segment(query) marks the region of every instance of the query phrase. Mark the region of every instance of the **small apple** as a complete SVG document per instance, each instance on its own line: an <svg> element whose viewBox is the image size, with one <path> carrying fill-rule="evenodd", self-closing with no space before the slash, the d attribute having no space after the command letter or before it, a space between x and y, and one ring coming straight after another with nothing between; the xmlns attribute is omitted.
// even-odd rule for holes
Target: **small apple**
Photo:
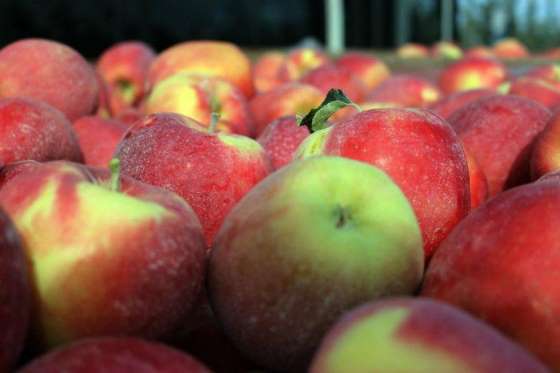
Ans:
<svg viewBox="0 0 560 373"><path fill-rule="evenodd" d="M359 102L363 99L366 92L366 86L355 76L348 70L339 68L336 66L331 64L327 64L310 71L301 78L300 82L311 85L319 89L323 94L327 94L330 89L334 88L343 90L350 99L356 102Z"/></svg>
<svg viewBox="0 0 560 373"><path fill-rule="evenodd" d="M492 58L496 57L494 53L491 48L484 46L482 46L478 45L480 46L475 46L469 49L465 52L465 57L490 58Z"/></svg>
<svg viewBox="0 0 560 373"><path fill-rule="evenodd" d="M463 52L459 46L452 42L446 41L439 41L433 45L430 52L431 52L432 57L438 58L451 59L458 59L463 56Z"/></svg>
<svg viewBox="0 0 560 373"><path fill-rule="evenodd" d="M507 68L500 62L492 58L466 57L443 69L439 77L439 86L444 93L449 94L455 92L476 89L496 89L507 79Z"/></svg>
<svg viewBox="0 0 560 373"><path fill-rule="evenodd" d="M500 58L508 58L515 59L526 58L530 56L530 54L526 47L518 40L514 38L505 38L495 43L492 50L495 55Z"/></svg>
<svg viewBox="0 0 560 373"><path fill-rule="evenodd" d="M348 71L358 78L365 86L366 90L370 91L377 87L380 83L389 77L391 73L387 65L381 60L369 54L357 52L347 52L336 60L336 66Z"/></svg>
<svg viewBox="0 0 560 373"><path fill-rule="evenodd" d="M279 77L281 81L286 82L296 81L302 78L305 74L314 69L330 63L330 59L325 52L317 48L307 47L303 47L301 48L297 48L289 52L283 62L279 69Z"/></svg>
<svg viewBox="0 0 560 373"><path fill-rule="evenodd" d="M429 57L429 49L425 46L420 44L412 43L407 43L400 46L396 51L397 56L400 58L425 58Z"/></svg>
<svg viewBox="0 0 560 373"><path fill-rule="evenodd" d="M419 76L407 74L397 74L387 79L365 97L365 101L372 102L378 102L395 103L407 107L426 107L438 101L441 97L441 93L437 87L427 80Z"/></svg>
<svg viewBox="0 0 560 373"><path fill-rule="evenodd" d="M284 82L280 77L280 70L286 58L284 53L271 51L273 52L266 52L259 57L253 66L253 79L256 93L260 93L268 91L282 84Z"/></svg>

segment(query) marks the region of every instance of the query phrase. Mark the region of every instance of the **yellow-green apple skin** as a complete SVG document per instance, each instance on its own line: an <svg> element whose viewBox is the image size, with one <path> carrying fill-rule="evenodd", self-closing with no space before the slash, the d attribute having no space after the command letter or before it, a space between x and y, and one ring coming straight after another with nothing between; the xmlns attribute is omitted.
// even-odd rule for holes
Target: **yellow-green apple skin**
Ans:
<svg viewBox="0 0 560 373"><path fill-rule="evenodd" d="M219 118L216 129L223 132L232 133L248 136L252 136L254 132L254 126L247 100L240 90L225 80L184 73L179 73L170 76L156 84L142 106L145 114L151 114L161 112L172 112L181 114L194 119L208 127L210 126L212 114L218 114Z"/></svg>
<svg viewBox="0 0 560 373"><path fill-rule="evenodd" d="M531 372L548 372L543 364L518 345L508 339L493 328L455 307L425 298L391 298L363 305L345 314L327 334L313 360L310 373L362 373L379 372L402 373L481 373L504 372L518 373Z"/></svg>
<svg viewBox="0 0 560 373"><path fill-rule="evenodd" d="M210 260L207 283L211 305L224 330L241 352L263 367L276 371L297 371L305 369L323 335L343 312L358 305L383 296L413 293L422 279L424 260L420 230L414 213L406 197L391 179L379 169L363 163L338 157L315 157L288 165L270 175L246 195L228 215L217 236Z"/></svg>
<svg viewBox="0 0 560 373"><path fill-rule="evenodd" d="M497 89L507 78L508 74L506 66L497 60L492 58L476 57L466 57L444 68L440 74L438 82L440 88L444 94L450 94L456 92L477 89Z"/></svg>
<svg viewBox="0 0 560 373"><path fill-rule="evenodd" d="M185 319L201 289L205 271L205 248L200 223L191 208L179 196L125 177L120 178L120 188L116 190L109 186L110 174L107 169L95 169L72 163L59 161L46 163L32 163L8 179L0 189L0 203L11 217L22 237L26 253L31 264L35 292L34 297L33 334L41 346L53 346L88 336L115 335L131 335L149 338L158 338L168 335Z"/></svg>

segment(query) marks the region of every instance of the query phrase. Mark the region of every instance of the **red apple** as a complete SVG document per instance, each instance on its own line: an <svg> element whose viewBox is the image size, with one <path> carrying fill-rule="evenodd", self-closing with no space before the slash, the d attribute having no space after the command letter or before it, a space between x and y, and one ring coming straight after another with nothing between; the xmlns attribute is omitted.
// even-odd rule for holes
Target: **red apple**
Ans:
<svg viewBox="0 0 560 373"><path fill-rule="evenodd" d="M254 91L250 61L243 51L233 44L219 41L202 41L198 40L179 43L161 52L153 62L148 75L148 85L152 86L169 76L181 72L220 78L228 81L237 87L247 97L251 97Z"/></svg>
<svg viewBox="0 0 560 373"><path fill-rule="evenodd" d="M98 85L98 106L96 111L96 115L105 118L109 118L113 115L111 111L109 100L109 89L107 85L101 76L97 72L95 73Z"/></svg>
<svg viewBox="0 0 560 373"><path fill-rule="evenodd" d="M289 52L279 70L279 79L284 82L297 81L308 72L316 68L324 65L330 63L330 59L324 51L316 48L307 47L297 48Z"/></svg>
<svg viewBox="0 0 560 373"><path fill-rule="evenodd" d="M136 124L128 133L119 146L116 155L121 161L123 173L143 182L161 187L174 192L181 196L191 205L201 221L208 246L212 244L213 238L229 211L252 187L270 172L269 160L261 146L255 141L247 137L207 131L200 123L178 114L161 113L147 116L143 121Z"/></svg>
<svg viewBox="0 0 560 373"><path fill-rule="evenodd" d="M176 195L126 177L111 176L108 170L90 168L69 162L59 161L32 165L21 169L4 184L0 191L0 203L11 217L23 240L27 256L31 262L34 293L33 336L39 346L51 346L90 336L113 335L133 335L150 338L158 338L171 334L183 323L201 289L205 270L205 249L200 223L191 208Z"/></svg>
<svg viewBox="0 0 560 373"><path fill-rule="evenodd" d="M465 52L465 57L476 57L487 58L491 58L495 57L494 53L491 48L484 46L476 46L469 49Z"/></svg>
<svg viewBox="0 0 560 373"><path fill-rule="evenodd" d="M538 102L550 109L554 108L560 104L560 85L555 85L543 79L527 77L521 77L512 81L509 87L508 93L514 95L525 97Z"/></svg>
<svg viewBox="0 0 560 373"><path fill-rule="evenodd" d="M353 74L347 70L339 68L331 64L327 64L310 71L299 80L303 83L311 85L318 88L323 94L327 94L329 90L333 88L338 89L342 89L349 98L355 102L360 102L363 98L366 92L366 86L357 78Z"/></svg>
<svg viewBox="0 0 560 373"><path fill-rule="evenodd" d="M29 278L28 263L23 250L23 245L14 225L1 208L0 210L0 297L1 301L0 306L0 351L0 371L7 372L14 366L23 348L27 331L31 309L31 285Z"/></svg>
<svg viewBox="0 0 560 373"><path fill-rule="evenodd" d="M105 119L98 116L90 116L80 118L74 122L73 127L77 135L79 144L84 156L84 161L86 165L97 167L108 167L109 162L112 158L118 144L121 140L128 129L129 126L117 120L109 119Z"/></svg>
<svg viewBox="0 0 560 373"><path fill-rule="evenodd" d="M129 337L106 337L104 338L92 338L79 341L54 350L45 355L41 356L22 368L19 373L97 373L101 372L116 373L134 372L141 373L210 373L209 369L189 355L159 343L151 342Z"/></svg>
<svg viewBox="0 0 560 373"><path fill-rule="evenodd" d="M449 94L455 92L476 89L495 89L503 83L507 76L507 68L500 62L490 58L468 57L460 60L443 69L439 78L439 86L445 94Z"/></svg>
<svg viewBox="0 0 560 373"><path fill-rule="evenodd" d="M83 57L70 47L54 41L39 39L23 39L8 45L0 50L0 98L19 96L29 97L43 101L62 111L71 121L83 116L91 114L96 110L98 97L98 84L94 70Z"/></svg>
<svg viewBox="0 0 560 373"><path fill-rule="evenodd" d="M475 157L487 178L490 198L506 188L524 183L529 181L529 159L533 142L536 137L544 128L550 117L550 113L546 108L534 101L521 97L510 95L498 95L480 99L465 106L453 114L449 120L467 150Z"/></svg>
<svg viewBox="0 0 560 373"><path fill-rule="evenodd" d="M526 58L530 56L530 54L526 47L519 41L514 38L505 38L495 43L492 50L495 55L500 58Z"/></svg>
<svg viewBox="0 0 560 373"><path fill-rule="evenodd" d="M556 86L560 89L560 66L556 64L548 64L544 65L541 65L533 68L526 72L523 76L531 77L534 78L543 79Z"/></svg>
<svg viewBox="0 0 560 373"><path fill-rule="evenodd" d="M383 102L397 104L407 107L427 107L440 99L441 93L437 87L427 80L419 76L404 74L399 74L391 77L386 80L366 96L365 101L374 102Z"/></svg>
<svg viewBox="0 0 560 373"><path fill-rule="evenodd" d="M488 199L488 183L485 175L479 163L471 152L467 148L463 147L468 167L469 173L470 204L471 210L479 206L483 203Z"/></svg>
<svg viewBox="0 0 560 373"><path fill-rule="evenodd" d="M458 59L463 56L463 52L460 47L452 42L446 41L439 41L433 45L430 52L431 52L432 57L450 59Z"/></svg>
<svg viewBox="0 0 560 373"><path fill-rule="evenodd" d="M475 89L473 90L461 91L453 93L443 98L430 107L430 110L445 119L448 119L454 112L468 104L477 100L480 98L496 95L496 91L489 89Z"/></svg>
<svg viewBox="0 0 560 373"><path fill-rule="evenodd" d="M250 108L255 121L256 131L256 135L259 136L269 123L283 116L292 115L304 115L314 107L320 104L324 96L319 89L308 84L296 83L287 83L267 92L259 94L250 101Z"/></svg>
<svg viewBox="0 0 560 373"><path fill-rule="evenodd" d="M425 46L420 44L412 43L406 43L398 48L396 51L397 56L401 58L425 58L429 57L429 49Z"/></svg>
<svg viewBox="0 0 560 373"><path fill-rule="evenodd" d="M149 68L155 57L155 52L150 46L143 42L137 41L125 41L116 44L103 52L99 59L96 66L98 72L109 87L111 112L115 115L128 108L136 106L145 94L146 81Z"/></svg>
<svg viewBox="0 0 560 373"><path fill-rule="evenodd" d="M421 278L423 271L423 257L421 236L416 218L408 201L396 184L381 170L363 163L338 157L314 157L309 159L295 162L273 173L246 195L231 211L218 233L209 263L208 288L211 305L226 333L240 350L255 362L272 371L304 371L323 335L343 312L362 303L384 296L413 293Z"/></svg>
<svg viewBox="0 0 560 373"><path fill-rule="evenodd" d="M286 116L277 119L269 124L257 139L265 151L271 161L273 171L289 163L293 158L295 152L300 144L309 134L309 129L305 126L299 126L296 116Z"/></svg>
<svg viewBox="0 0 560 373"><path fill-rule="evenodd" d="M71 124L61 112L53 107L43 102L27 98L9 98L0 100L0 165L5 165L11 162L30 159L41 161L64 159L81 162L83 157L74 131Z"/></svg>
<svg viewBox="0 0 560 373"><path fill-rule="evenodd" d="M365 53L355 52L347 52L337 59L336 64L337 67L347 70L359 79L364 84L366 89L370 91L379 85L379 84L390 76L390 70L384 62L373 56Z"/></svg>
<svg viewBox="0 0 560 373"><path fill-rule="evenodd" d="M530 166L531 176L533 181L546 174L560 169L560 112L556 112L550 119L543 131L537 136L531 155Z"/></svg>
<svg viewBox="0 0 560 373"><path fill-rule="evenodd" d="M138 109L134 108L130 108L123 111L116 116L115 119L122 123L126 124L130 126L134 124L145 116L143 112L142 112Z"/></svg>
<svg viewBox="0 0 560 373"><path fill-rule="evenodd" d="M266 52L260 56L253 66L253 79L256 92L260 93L268 91L284 83L280 77L280 70L286 58L285 54L280 52Z"/></svg>
<svg viewBox="0 0 560 373"><path fill-rule="evenodd" d="M441 245L429 265L421 294L453 304L488 322L527 348L557 372L560 367L559 342L560 326L554 316L560 312L560 284L556 270L560 264L560 241L557 228L560 223L560 185L556 179L525 185L503 192L475 210L461 222Z"/></svg>
<svg viewBox="0 0 560 373"><path fill-rule="evenodd" d="M547 368L539 361L525 350L508 339L491 327L457 308L425 298L398 298L377 301L362 306L344 315L327 334L314 358L310 373L410 372L468 372L472 373L505 372L519 373L534 372L548 373Z"/></svg>

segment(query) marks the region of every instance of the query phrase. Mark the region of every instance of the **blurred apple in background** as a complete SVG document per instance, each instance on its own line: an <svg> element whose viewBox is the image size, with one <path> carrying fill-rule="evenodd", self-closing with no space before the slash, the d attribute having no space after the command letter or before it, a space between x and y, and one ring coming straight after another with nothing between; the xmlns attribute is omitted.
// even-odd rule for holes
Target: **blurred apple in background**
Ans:
<svg viewBox="0 0 560 373"><path fill-rule="evenodd" d="M514 38L506 38L501 40L500 40L494 44L492 50L496 57L510 59L515 59L526 58L530 56L530 54L526 47L518 40Z"/></svg>
<svg viewBox="0 0 560 373"><path fill-rule="evenodd" d="M317 68L310 71L301 78L300 82L311 85L318 88L325 96L331 88L343 89L348 98L355 102L360 102L366 93L366 86L354 75L349 70L338 68L337 66L328 64Z"/></svg>
<svg viewBox="0 0 560 373"><path fill-rule="evenodd" d="M268 91L284 83L280 77L280 69L286 58L285 53L272 51L270 52L266 52L259 56L253 66L253 77L256 94Z"/></svg>
<svg viewBox="0 0 560 373"><path fill-rule="evenodd" d="M465 57L488 58L492 58L496 57L494 53L491 48L484 46L474 46L474 47L467 49L465 53Z"/></svg>
<svg viewBox="0 0 560 373"><path fill-rule="evenodd" d="M498 61L490 58L470 57L466 57L444 68L440 74L439 79L439 86L446 95L454 92L478 89L496 89L507 79L507 70L505 65Z"/></svg>
<svg viewBox="0 0 560 373"><path fill-rule="evenodd" d="M420 44L412 43L407 43L397 48L396 53L398 57L403 58L425 58L429 57L429 49L425 46Z"/></svg>
<svg viewBox="0 0 560 373"><path fill-rule="evenodd" d="M365 86L366 90L370 91L379 85L383 81L389 77L391 73L389 68L384 62L370 54L355 52L347 52L336 60L336 66L340 68L348 71L361 81Z"/></svg>
<svg viewBox="0 0 560 373"><path fill-rule="evenodd" d="M441 97L441 93L437 87L429 81L419 76L407 74L396 74L387 79L365 97L364 101L369 102L380 103L384 102L388 103L397 104L406 107L426 107L438 101Z"/></svg>
<svg viewBox="0 0 560 373"><path fill-rule="evenodd" d="M302 78L305 74L314 69L330 63L331 61L327 54L323 51L321 49L308 47L303 47L294 49L288 53L279 70L279 78L284 82L296 81Z"/></svg>
<svg viewBox="0 0 560 373"><path fill-rule="evenodd" d="M560 104L560 85L555 85L543 79L528 77L521 77L513 80L508 86L507 93L528 98L540 103L551 110Z"/></svg>
<svg viewBox="0 0 560 373"><path fill-rule="evenodd" d="M432 57L438 58L453 59L458 59L463 56L463 52L459 46L452 42L446 41L441 41L434 44L431 48L430 52Z"/></svg>
<svg viewBox="0 0 560 373"><path fill-rule="evenodd" d="M468 104L481 98L496 95L496 91L489 89L472 89L474 90L461 91L450 94L444 97L431 106L429 110L437 114L445 119L449 119L454 112Z"/></svg>

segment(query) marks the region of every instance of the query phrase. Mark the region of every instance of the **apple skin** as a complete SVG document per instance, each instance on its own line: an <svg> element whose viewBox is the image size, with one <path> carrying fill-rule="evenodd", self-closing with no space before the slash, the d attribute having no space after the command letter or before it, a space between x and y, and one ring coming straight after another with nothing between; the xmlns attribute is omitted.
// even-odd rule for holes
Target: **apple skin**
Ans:
<svg viewBox="0 0 560 373"><path fill-rule="evenodd" d="M95 72L96 78L98 85L98 105L95 114L103 118L109 118L113 116L110 106L109 99L109 89L106 83L101 76L101 75Z"/></svg>
<svg viewBox="0 0 560 373"><path fill-rule="evenodd" d="M481 98L496 95L496 91L489 89L472 89L474 90L461 91L453 93L443 98L430 107L430 110L445 119L448 119L456 111L464 106Z"/></svg>
<svg viewBox="0 0 560 373"><path fill-rule="evenodd" d="M304 139L309 136L309 129L305 126L298 125L297 120L295 116L285 116L278 119L269 124L257 139L265 151L271 161L272 169L276 170L291 162L298 147Z"/></svg>
<svg viewBox="0 0 560 373"><path fill-rule="evenodd" d="M488 198L488 183L485 175L479 163L471 152L467 148L463 146L469 172L470 207L471 211L485 202Z"/></svg>
<svg viewBox="0 0 560 373"><path fill-rule="evenodd" d="M458 59L463 56L463 52L460 47L455 44L451 42L445 41L441 41L434 44L431 49L431 56L437 58L454 59Z"/></svg>
<svg viewBox="0 0 560 373"><path fill-rule="evenodd" d="M130 108L123 111L117 115L115 117L116 120L127 125L131 126L145 117L144 113L138 109L134 108Z"/></svg>
<svg viewBox="0 0 560 373"><path fill-rule="evenodd" d="M421 280L423 269L422 241L417 221L409 202L392 180L379 169L363 163L338 157L314 157L309 159L295 162L273 173L244 197L228 215L217 236L214 249L211 253L207 283L211 305L225 332L241 352L258 364L273 371L304 371L324 334L342 313L360 304L382 296L412 294Z"/></svg>
<svg viewBox="0 0 560 373"><path fill-rule="evenodd" d="M146 81L149 68L156 56L155 52L150 46L143 42L137 41L125 41L113 45L102 53L96 66L97 71L109 87L110 97L109 97L111 112L115 115L127 108L137 106L145 93Z"/></svg>
<svg viewBox="0 0 560 373"><path fill-rule="evenodd" d="M283 116L292 115L304 115L312 109L320 105L323 100L324 94L320 90L313 86L306 84L294 82L284 84L270 91L256 95L250 102L250 109L253 115L255 122L255 128L257 136L261 134L269 123Z"/></svg>
<svg viewBox="0 0 560 373"><path fill-rule="evenodd" d="M550 83L555 85L558 88L560 88L560 65L551 63L551 64L540 65L533 68L526 72L523 76L528 77L543 79Z"/></svg>
<svg viewBox="0 0 560 373"><path fill-rule="evenodd" d="M280 85L284 82L280 77L280 70L286 58L285 53L272 51L273 52L266 52L259 57L253 66L253 79L256 93L260 93L268 91Z"/></svg>
<svg viewBox="0 0 560 373"><path fill-rule="evenodd" d="M455 92L476 89L496 89L507 79L507 69L502 63L494 59L489 58L466 57L442 69L439 78L439 86L445 94L450 94Z"/></svg>
<svg viewBox="0 0 560 373"><path fill-rule="evenodd" d="M297 48L289 52L279 70L279 77L281 81L286 82L297 81L310 71L321 66L331 63L330 59L325 52L316 48L305 47L301 48Z"/></svg>
<svg viewBox="0 0 560 373"><path fill-rule="evenodd" d="M322 342L311 366L310 373L407 372L430 372L435 373L458 372L471 373L510 372L522 373L529 372L549 372L545 366L520 346L514 343L493 328L459 309L427 298L403 298L381 300L363 305L345 314L329 332Z"/></svg>
<svg viewBox="0 0 560 373"><path fill-rule="evenodd" d="M160 338L172 333L189 313L202 287L206 267L205 247L200 223L191 208L176 195L122 176L120 193L107 188L110 176L109 170L90 168L70 162L57 161L45 163L33 162L4 183L0 191L0 202L12 219L22 238L27 256L31 263L34 290L33 342L40 347L48 347L89 336L114 335L134 335L149 338Z"/></svg>
<svg viewBox="0 0 560 373"><path fill-rule="evenodd" d="M469 49L465 52L465 57L486 58L495 58L494 52L493 52L491 48L484 46L476 46Z"/></svg>
<svg viewBox="0 0 560 373"><path fill-rule="evenodd" d="M365 86L366 90L371 91L383 81L389 77L391 73L389 68L384 62L369 54L357 52L347 52L335 61L337 67L348 71L358 78Z"/></svg>
<svg viewBox="0 0 560 373"><path fill-rule="evenodd" d="M241 91L229 82L222 79L178 73L170 76L156 84L142 106L144 114L151 114L161 112L173 112L187 116L209 127L213 111L220 115L216 128L220 131L248 136L252 136L254 132L254 124L247 100Z"/></svg>
<svg viewBox="0 0 560 373"><path fill-rule="evenodd" d="M136 124L127 134L116 151L116 157L120 159L123 173L143 182L161 187L176 193L187 201L197 214L202 224L208 248L212 244L214 236L229 211L249 190L269 173L271 169L270 162L263 148L255 141L247 137L222 133L208 133L202 125L187 117L178 114L160 113L146 116L143 121Z"/></svg>
<svg viewBox="0 0 560 373"><path fill-rule="evenodd" d="M412 43L406 43L398 48L396 51L397 56L400 58L425 58L429 57L429 49L425 46L420 44Z"/></svg>
<svg viewBox="0 0 560 373"><path fill-rule="evenodd" d="M544 128L551 116L550 111L540 104L526 98L510 95L497 95L480 99L465 106L457 111L449 118L449 122L460 138L464 146L476 158L488 181L489 197L494 196L505 189L530 181L530 172L529 167L532 145L536 137Z"/></svg>
<svg viewBox="0 0 560 373"><path fill-rule="evenodd" d="M31 286L28 265L23 248L22 242L14 225L4 211L0 208L0 285L0 297L1 301L0 306L0 342L0 372L8 372L13 368L23 348L27 333L31 311Z"/></svg>
<svg viewBox="0 0 560 373"><path fill-rule="evenodd" d="M82 116L91 114L97 109L98 92L99 88L94 70L82 56L71 48L58 42L42 39L22 39L6 46L0 50L0 98L19 96L28 97L43 101L53 106L61 111L72 121Z"/></svg>
<svg viewBox="0 0 560 373"><path fill-rule="evenodd" d="M531 176L532 180L535 180L546 174L560 169L559 145L560 143L560 112L555 112L544 129L538 136L536 139L531 156L530 165Z"/></svg>
<svg viewBox="0 0 560 373"><path fill-rule="evenodd" d="M543 79L527 77L521 77L512 81L509 87L508 94L520 96L528 98L540 103L550 109L552 109L560 104L560 85L555 85Z"/></svg>
<svg viewBox="0 0 560 373"><path fill-rule="evenodd" d="M108 372L119 373L123 372L160 373L210 373L211 371L198 361L189 355L162 344L129 337L104 337L84 339L59 348L37 358L18 371L22 373L91 373Z"/></svg>
<svg viewBox="0 0 560 373"><path fill-rule="evenodd" d="M327 64L314 69L310 71L301 78L300 82L317 87L325 96L331 88L342 89L348 98L355 102L360 102L364 97L366 93L366 86L360 80L347 70L339 68L335 65L331 64Z"/></svg>
<svg viewBox="0 0 560 373"><path fill-rule="evenodd" d="M556 372L560 367L560 359L558 342L560 335L560 328L553 315L560 313L560 287L556 270L559 264L560 241L557 228L560 223L560 212L557 207L560 202L560 184L557 179L549 179L513 188L498 195L474 211L462 221L441 245L429 265L421 295L432 297L460 307L494 326L527 348Z"/></svg>
<svg viewBox="0 0 560 373"><path fill-rule="evenodd" d="M161 52L152 63L148 75L148 84L151 88L158 82L171 75L181 72L220 78L228 81L239 89L249 99L254 93L250 60L238 46L227 42L198 40L179 43Z"/></svg>
<svg viewBox="0 0 560 373"><path fill-rule="evenodd" d="M426 110L393 108L365 111L327 128L313 133L301 144L296 154L296 158L305 158L319 154L345 157L371 164L380 168L388 174L402 190L411 203L418 218L422 233L426 258L429 259L440 243L460 220L468 214L470 208L469 177L467 164L461 143L449 124L439 117Z"/></svg>
<svg viewBox="0 0 560 373"><path fill-rule="evenodd" d="M365 101L374 102L382 102L395 103L407 107L426 107L434 103L440 99L441 93L437 87L427 80L419 76L407 74L398 74L388 78L366 96Z"/></svg>
<svg viewBox="0 0 560 373"><path fill-rule="evenodd" d="M117 146L128 130L129 126L117 120L111 119L105 119L98 116L87 116L76 120L73 124L74 131L77 134L79 145L84 156L84 164L95 167L108 167L109 162L112 158Z"/></svg>
<svg viewBox="0 0 560 373"><path fill-rule="evenodd" d="M526 47L518 40L514 38L505 38L495 43L492 49L495 56L499 58L514 59L528 58L530 54Z"/></svg>
<svg viewBox="0 0 560 373"><path fill-rule="evenodd" d="M83 158L76 135L71 125L62 112L43 102L28 98L6 98L0 100L0 148L0 165L5 165L12 162L29 159L44 161L63 159L81 162Z"/></svg>

